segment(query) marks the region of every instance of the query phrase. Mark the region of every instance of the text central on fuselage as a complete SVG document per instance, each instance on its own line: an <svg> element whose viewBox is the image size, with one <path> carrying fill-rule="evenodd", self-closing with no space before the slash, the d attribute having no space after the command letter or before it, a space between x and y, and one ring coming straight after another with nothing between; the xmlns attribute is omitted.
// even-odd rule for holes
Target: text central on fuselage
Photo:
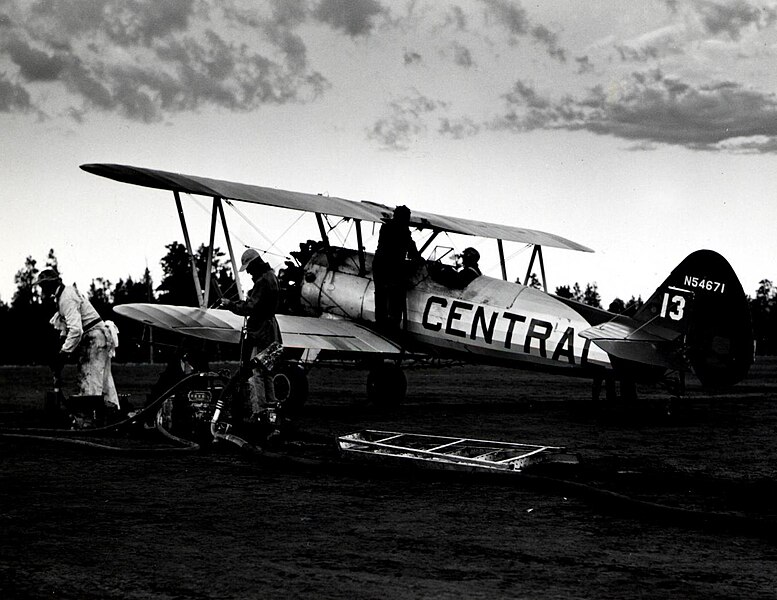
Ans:
<svg viewBox="0 0 777 600"><path fill-rule="evenodd" d="M487 306L432 295L427 298L422 319L422 326L427 330L462 339L480 340L488 345L498 345L511 350L515 345L526 354L531 354L557 361L566 361L572 365L576 364L574 348L575 332L574 327L568 325L557 339L552 335L555 329L554 324L548 321L526 315L492 309ZM580 364L585 364L588 352L589 344L586 339Z"/></svg>

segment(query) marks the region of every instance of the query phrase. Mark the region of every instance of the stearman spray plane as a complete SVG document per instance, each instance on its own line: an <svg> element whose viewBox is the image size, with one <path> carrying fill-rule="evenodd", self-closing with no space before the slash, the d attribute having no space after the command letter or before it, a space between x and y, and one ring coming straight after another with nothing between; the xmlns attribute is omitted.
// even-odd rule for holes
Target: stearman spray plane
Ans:
<svg viewBox="0 0 777 600"><path fill-rule="evenodd" d="M503 279L479 276L463 289L450 289L430 277L430 260L417 266L409 281L403 330L394 336L375 329L374 290L371 269L373 255L362 248L362 222L380 223L391 215L392 207L380 205L115 164L84 164L82 170L129 184L173 191L189 252L191 247L179 193L208 196L213 199L208 263L203 290L194 266L194 283L201 298L200 308L137 303L115 307L118 314L171 331L220 342L239 343L244 319L227 311L209 308L210 268L216 223L220 214L234 273L236 265L221 201L233 200L315 213L322 241L319 249L310 253L295 284L299 295L300 314L278 316L286 348L311 351L320 357L374 358L368 380L368 396L375 401L399 401L406 391L406 379L400 367L403 360L418 354L588 377L595 381L595 391L605 381L609 395L620 381L622 396L631 395L635 382L656 382L676 373L681 383L686 372L694 372L704 387L719 388L733 385L744 378L753 360L753 339L748 302L736 274L724 258L711 250L698 250L682 261L634 315L618 315L547 293L542 247L591 252L586 247L553 234L501 224L486 223L412 210L410 227L431 232L420 250L427 257L435 237L442 232L496 239ZM544 291L508 281L503 246L505 240L534 246L524 282L538 261ZM357 248L336 247L329 243L328 216L349 220L356 228Z"/></svg>

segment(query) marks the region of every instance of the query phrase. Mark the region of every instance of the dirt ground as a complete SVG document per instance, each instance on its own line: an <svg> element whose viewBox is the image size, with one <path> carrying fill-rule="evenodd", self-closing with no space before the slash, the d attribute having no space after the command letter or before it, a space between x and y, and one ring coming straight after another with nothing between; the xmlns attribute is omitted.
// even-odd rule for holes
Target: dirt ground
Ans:
<svg viewBox="0 0 777 600"><path fill-rule="evenodd" d="M648 515L627 503L615 505L577 489L518 484L500 485L470 477L446 478L266 465L232 451L192 452L101 451L69 444L0 437L0 599L152 599L283 598L777 598L777 586L777 465L777 359L759 360L747 380L728 393L710 397L691 385L691 398L667 408L660 395L643 392L646 403L637 409L592 403L588 382L517 371L472 367L409 371L408 402L390 410L365 406L364 372L322 367L310 375L311 395L303 422L304 431L330 436L370 428L562 445L580 456L585 484L695 512ZM50 379L45 368L0 368L0 421L7 424L21 412L40 407ZM114 366L117 385L138 407L162 366ZM735 516L723 526L708 513Z"/></svg>

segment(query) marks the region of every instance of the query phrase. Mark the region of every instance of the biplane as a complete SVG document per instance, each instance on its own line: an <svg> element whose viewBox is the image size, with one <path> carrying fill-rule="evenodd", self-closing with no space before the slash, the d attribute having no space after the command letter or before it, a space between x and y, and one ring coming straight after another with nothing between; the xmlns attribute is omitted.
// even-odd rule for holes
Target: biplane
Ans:
<svg viewBox="0 0 777 600"><path fill-rule="evenodd" d="M227 311L209 307L209 275L216 224L220 218L233 268L237 269L222 202L238 201L307 212L315 216L322 241L305 256L292 285L297 298L295 314L278 315L285 347L319 360L334 356L360 361L369 366L367 394L374 401L398 401L404 396L407 384L402 362L421 356L531 369L591 378L597 391L606 382L608 395L619 382L622 396L638 382L658 382L673 374L694 373L705 387L716 388L733 385L745 377L753 360L753 338L747 299L735 272L722 256L711 250L698 250L683 260L640 308L631 314L616 314L548 293L542 248L592 252L589 248L557 235L509 225L488 223L412 210L410 225L418 236L427 236L419 248L425 260L414 265L409 275L404 320L400 331L388 332L376 328L372 254L364 249L362 224L384 222L394 208L381 204L284 190L117 164L85 164L80 167L90 173L137 186L172 191L188 249L192 252L180 197L181 193L211 197L210 250L203 288L192 259L193 278L200 300L199 308L151 304L129 304L114 308L117 313L143 323L190 336L227 343L239 343L244 319ZM461 290L451 288L431 277L433 262L441 260L432 244L442 232L489 239L496 241L502 277L479 276ZM533 248L524 282L539 267L542 289L508 281L504 242L519 242ZM330 243L329 217L348 221L356 234L356 248L346 248Z"/></svg>

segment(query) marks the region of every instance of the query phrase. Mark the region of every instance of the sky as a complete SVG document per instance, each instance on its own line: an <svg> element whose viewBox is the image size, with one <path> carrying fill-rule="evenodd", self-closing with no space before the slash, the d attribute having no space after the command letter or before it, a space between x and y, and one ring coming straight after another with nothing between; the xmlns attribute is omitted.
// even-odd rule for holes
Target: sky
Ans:
<svg viewBox="0 0 777 600"><path fill-rule="evenodd" d="M596 282L605 306L614 298L648 297L678 263L695 249L710 248L726 256L751 296L762 279L777 280L777 210L772 198L777 186L777 2L734 0L548 0L537 2L510 0L281 0L262 2L183 0L0 0L0 171L3 183L0 246L0 301L12 301L15 274L31 255L42 269L49 249L54 249L64 280L87 290L93 278L139 279L147 265L158 285L166 243L183 240L172 194L114 182L79 170L81 163L119 163L390 205L552 232L594 249L594 254L547 248L544 254L549 287ZM318 235L313 215L241 203L226 207L229 230L238 255L247 245L262 249L276 268L299 242ZM193 244L207 243L210 206L208 198L182 197ZM495 241L441 236L433 246L478 247L484 273L500 277ZM523 279L531 252L519 244L507 243L508 277ZM367 249L374 248L377 228L366 227ZM221 232L216 244L227 249Z"/></svg>

